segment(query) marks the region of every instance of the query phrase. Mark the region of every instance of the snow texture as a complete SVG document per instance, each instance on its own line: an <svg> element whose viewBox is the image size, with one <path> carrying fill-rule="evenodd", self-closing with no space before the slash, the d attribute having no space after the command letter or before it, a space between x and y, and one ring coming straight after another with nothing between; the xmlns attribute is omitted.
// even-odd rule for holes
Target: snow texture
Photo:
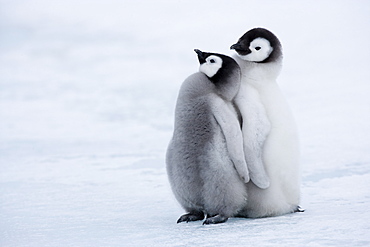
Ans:
<svg viewBox="0 0 370 247"><path fill-rule="evenodd" d="M366 1L284 1L164 1L66 0L62 1L32 0L0 0L0 246L285 246L370 246L370 152L370 3ZM229 49L245 31L257 26L268 28L280 38L284 51L284 67L278 81L292 108L300 131L302 155L302 205L307 212L262 219L230 219L224 224L204 226L199 222L175 224L178 217L184 213L172 195L166 175L164 157L173 130L174 108L179 87L185 78L199 69L194 48L228 54L233 54Z"/></svg>

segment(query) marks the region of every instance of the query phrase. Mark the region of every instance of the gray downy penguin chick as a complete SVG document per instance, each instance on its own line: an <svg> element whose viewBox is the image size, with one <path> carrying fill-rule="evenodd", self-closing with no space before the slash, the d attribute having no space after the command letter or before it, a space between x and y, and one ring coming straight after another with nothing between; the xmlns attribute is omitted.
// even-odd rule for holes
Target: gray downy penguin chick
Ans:
<svg viewBox="0 0 370 247"><path fill-rule="evenodd" d="M276 81L282 66L282 49L280 41L272 32L262 28L254 28L243 35L231 48L235 50L237 54L233 56L241 68L242 74L240 90L234 101L241 114L243 121L242 129L244 144L244 149L252 183L248 183L248 204L241 214L248 217L258 217L275 216L302 210L298 205L300 201L299 149L298 135L294 119L287 103Z"/></svg>
<svg viewBox="0 0 370 247"><path fill-rule="evenodd" d="M249 175L244 156L242 134L236 111L232 103L240 87L240 69L237 63L230 57L220 54L203 52L196 50L200 64L200 71L188 77L183 83L179 93L175 110L175 119L174 132L166 154L166 164L170 185L175 196L181 205L188 213L180 217L177 222L186 222L206 219L203 224L212 224L225 222L230 217L237 215L241 209L245 208L247 201L246 185L249 181Z"/></svg>

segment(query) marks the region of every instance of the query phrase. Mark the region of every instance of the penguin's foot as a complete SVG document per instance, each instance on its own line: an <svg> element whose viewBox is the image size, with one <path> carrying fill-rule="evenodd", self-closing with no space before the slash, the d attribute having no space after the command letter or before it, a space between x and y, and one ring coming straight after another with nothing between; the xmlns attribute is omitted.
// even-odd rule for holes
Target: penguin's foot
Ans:
<svg viewBox="0 0 370 247"><path fill-rule="evenodd" d="M304 209L300 206L298 204L294 212L303 212L306 210Z"/></svg>
<svg viewBox="0 0 370 247"><path fill-rule="evenodd" d="M228 219L229 218L224 216L218 215L211 217L207 217L207 218L203 223L203 225L214 224L223 223L227 221Z"/></svg>
<svg viewBox="0 0 370 247"><path fill-rule="evenodd" d="M177 222L178 223L185 222L189 223L187 222L194 221L203 220L204 218L204 213L202 212L190 212L192 213L185 214L180 217Z"/></svg>

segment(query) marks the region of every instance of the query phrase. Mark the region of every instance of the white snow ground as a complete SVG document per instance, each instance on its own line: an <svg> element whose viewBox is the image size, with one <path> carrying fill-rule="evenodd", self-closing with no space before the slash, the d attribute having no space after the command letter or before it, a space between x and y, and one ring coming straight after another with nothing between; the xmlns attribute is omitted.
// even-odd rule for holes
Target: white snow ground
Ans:
<svg viewBox="0 0 370 247"><path fill-rule="evenodd" d="M92 1L0 0L0 246L282 246L370 246L370 107L370 3L366 1L256 1L208 1ZM285 57L283 70L279 82L295 114L300 131L302 151L302 205L307 212L278 217L259 219L230 219L226 224L202 226L200 222L176 224L176 220L183 212L173 197L168 184L164 161L165 152L172 133L174 108L178 90L183 80L198 69L194 48L231 54L228 48L246 31L257 26L265 27L276 33L283 43Z"/></svg>

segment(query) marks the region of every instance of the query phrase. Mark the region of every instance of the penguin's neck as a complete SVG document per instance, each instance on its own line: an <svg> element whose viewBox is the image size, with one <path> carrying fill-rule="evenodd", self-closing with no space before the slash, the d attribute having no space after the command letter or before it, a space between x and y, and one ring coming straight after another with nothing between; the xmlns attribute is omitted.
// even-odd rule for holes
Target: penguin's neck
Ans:
<svg viewBox="0 0 370 247"><path fill-rule="evenodd" d="M277 78L280 73L282 66L282 58L274 62L264 63L260 63L250 62L242 59L236 55L234 58L238 63L241 68L242 72L242 81L247 82L251 85L258 89L265 86L270 83L276 83Z"/></svg>

